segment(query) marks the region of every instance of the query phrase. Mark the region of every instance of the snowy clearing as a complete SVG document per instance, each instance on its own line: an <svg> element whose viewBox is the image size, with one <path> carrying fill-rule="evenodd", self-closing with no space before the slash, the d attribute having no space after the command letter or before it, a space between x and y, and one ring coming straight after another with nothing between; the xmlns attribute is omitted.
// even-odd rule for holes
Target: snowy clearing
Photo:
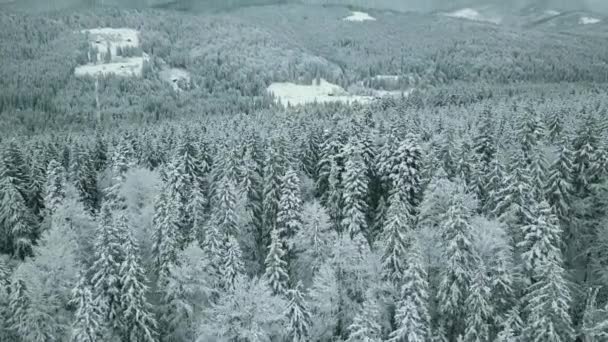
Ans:
<svg viewBox="0 0 608 342"><path fill-rule="evenodd" d="M144 54L144 57L121 58L111 63L99 64L88 64L76 67L75 72L75 76L106 76L110 74L123 77L139 77L142 75L144 62L148 60L148 56Z"/></svg>
<svg viewBox="0 0 608 342"><path fill-rule="evenodd" d="M385 81L398 82L400 78L400 76L396 75L377 75L372 78L379 81Z"/></svg>
<svg viewBox="0 0 608 342"><path fill-rule="evenodd" d="M550 16L556 16L561 14L561 12L554 10L548 10L544 12L546 13L544 14L546 14Z"/></svg>
<svg viewBox="0 0 608 342"><path fill-rule="evenodd" d="M452 12L443 14L446 16L455 18L471 20L472 21L488 22L498 24L501 22L501 18L487 16L483 15L474 9L468 8L463 9Z"/></svg>
<svg viewBox="0 0 608 342"><path fill-rule="evenodd" d="M583 25L596 24L601 22L601 19L590 17L581 17L579 21L579 23Z"/></svg>
<svg viewBox="0 0 608 342"><path fill-rule="evenodd" d="M342 19L345 21L359 22L368 21L376 21L376 18L372 17L368 13L356 11L353 11L351 15Z"/></svg>
<svg viewBox="0 0 608 342"><path fill-rule="evenodd" d="M302 85L286 82L283 83L279 82L271 84L266 91L276 96L278 102L284 105L290 105L295 106L310 103L321 103L338 102L351 103L353 102L368 103L374 98L370 96L361 96L351 95L342 88L321 78L318 83L315 82L311 85Z"/></svg>
<svg viewBox="0 0 608 342"><path fill-rule="evenodd" d="M91 46L99 51L98 60L102 60L102 56L109 49L111 53L112 59L116 57L118 48L135 48L139 47L139 31L128 28L97 28L93 29L83 30L82 32L89 35Z"/></svg>
<svg viewBox="0 0 608 342"><path fill-rule="evenodd" d="M171 84L172 88L177 92L181 90L180 85L183 84L188 85L190 82L190 73L183 69L175 68L171 68L163 70L159 73L160 78L165 81Z"/></svg>

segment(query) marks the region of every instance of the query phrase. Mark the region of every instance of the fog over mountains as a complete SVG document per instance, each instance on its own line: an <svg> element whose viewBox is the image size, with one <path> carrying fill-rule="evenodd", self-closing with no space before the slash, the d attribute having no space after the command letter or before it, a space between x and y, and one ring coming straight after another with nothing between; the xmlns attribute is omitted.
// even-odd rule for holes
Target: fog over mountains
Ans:
<svg viewBox="0 0 608 342"><path fill-rule="evenodd" d="M296 3L348 5L370 8L385 9L404 11L413 11L428 12L466 7L491 5L496 8L502 8L506 11L510 11L522 9L529 7L546 8L553 8L557 10L581 10L608 13L608 2L601 0L515 0L508 1L500 0L18 0L0 0L0 7L4 2L10 5L3 5L18 9L26 9L42 11L55 10L70 8L99 6L142 7L166 7L182 9L212 10L248 6L283 3Z"/></svg>

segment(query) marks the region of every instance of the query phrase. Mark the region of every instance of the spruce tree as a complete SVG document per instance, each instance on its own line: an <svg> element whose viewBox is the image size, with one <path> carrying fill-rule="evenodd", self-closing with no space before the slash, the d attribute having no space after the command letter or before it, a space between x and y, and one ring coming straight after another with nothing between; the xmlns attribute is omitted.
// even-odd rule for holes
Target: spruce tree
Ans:
<svg viewBox="0 0 608 342"><path fill-rule="evenodd" d="M22 259L31 255L34 242L35 232L35 223L33 215L27 206L24 198L19 190L16 184L18 184L17 180L7 175L0 179L0 227L2 230L2 237L1 241L3 245L2 251L13 255Z"/></svg>
<svg viewBox="0 0 608 342"><path fill-rule="evenodd" d="M377 302L369 298L367 298L364 302L361 309L354 318L353 321L348 328L349 336L346 342L382 342L382 328L378 322L380 315L379 311L377 308Z"/></svg>
<svg viewBox="0 0 608 342"><path fill-rule="evenodd" d="M302 202L300 193L299 180L297 173L293 169L289 169L285 174L281 182L281 191L277 217L277 227L283 239L290 239L298 233L302 226L302 220L301 216L302 208Z"/></svg>
<svg viewBox="0 0 608 342"><path fill-rule="evenodd" d="M459 196L455 196L445 217L442 229L444 256L446 264L441 276L441 280L438 291L439 307L440 314L445 326L448 340L455 341L457 337L465 332L464 318L466 317L465 302L468 295L473 275L473 271L478 257L472 245L473 238L469 218L468 210Z"/></svg>
<svg viewBox="0 0 608 342"><path fill-rule="evenodd" d="M406 267L406 255L410 246L411 232L411 223L409 203L407 201L406 195L402 192L396 192L390 196L390 206L388 210L386 222L382 240L383 244L382 260L383 272L383 277L394 285L398 289L401 285Z"/></svg>
<svg viewBox="0 0 608 342"><path fill-rule="evenodd" d="M523 227L524 239L518 246L522 251L522 257L529 284L524 298L525 306L524 311L527 317L524 332L525 337L531 340L554 341L569 341L573 339L574 332L569 311L571 299L570 291L565 279L565 272L560 248L561 240L561 231L557 224L557 220L547 203L543 202L533 208L533 212L537 218L535 222Z"/></svg>
<svg viewBox="0 0 608 342"><path fill-rule="evenodd" d="M397 329L391 333L389 341L399 342L403 341L412 342L420 342L427 341L430 337L429 292L429 287L427 275L419 250L418 244L414 243L407 256L407 266L403 278L403 283L395 317L397 324Z"/></svg>
<svg viewBox="0 0 608 342"><path fill-rule="evenodd" d="M125 256L124 260L120 266L119 275L121 288L119 297L121 312L119 317L120 323L119 331L122 336L123 340L131 342L153 342L157 341L155 329L156 329L156 322L151 312L151 307L146 298L147 287L146 282L146 277L143 269L140 265L138 246L128 232L124 242ZM126 225L126 219L120 218L119 225Z"/></svg>
<svg viewBox="0 0 608 342"><path fill-rule="evenodd" d="M368 235L366 218L367 212L367 203L366 199L368 188L368 179L365 171L366 167L364 162L361 148L358 142L353 139L344 147L343 153L346 157L343 178L343 216L341 224L341 229L345 230L353 237L358 234Z"/></svg>
<svg viewBox="0 0 608 342"><path fill-rule="evenodd" d="M523 328L523 322L520 316L520 312L519 307L515 306L507 314L505 319L501 322L500 326L501 328L496 338L496 342L517 342L521 341L521 335Z"/></svg>
<svg viewBox="0 0 608 342"><path fill-rule="evenodd" d="M241 249L237 240L232 236L227 238L225 249L225 253L223 253L223 259L222 278L224 282L224 288L229 291L234 289L235 283L238 276L245 274L245 269L243 263Z"/></svg>
<svg viewBox="0 0 608 342"><path fill-rule="evenodd" d="M179 214L178 207L179 203L171 202L164 190L159 195L156 201L153 222L153 245L152 252L154 260L156 274L159 280L161 280L168 275L169 268L177 262L177 255L179 250L178 233L179 228L177 215Z"/></svg>
<svg viewBox="0 0 608 342"><path fill-rule="evenodd" d="M50 160L47 170L46 191L44 202L45 200L45 206L51 215L57 209L64 199L66 195L66 181L64 171L61 165L56 160Z"/></svg>
<svg viewBox="0 0 608 342"><path fill-rule="evenodd" d="M275 295L284 295L288 287L289 277L287 269L288 264L285 258L284 241L282 240L278 230L274 229L271 234L271 243L269 247L269 251L267 255L265 264L266 268L264 277Z"/></svg>
<svg viewBox="0 0 608 342"><path fill-rule="evenodd" d="M558 157L549 169L546 189L547 199L549 203L560 220L564 221L568 221L570 217L570 211L572 194L573 190L571 177L572 171L572 155L565 142L564 142L560 149Z"/></svg>
<svg viewBox="0 0 608 342"><path fill-rule="evenodd" d="M311 317L309 309L301 291L302 286L299 282L294 288L287 291L287 297L289 301L287 306L287 310L286 314L287 318L287 333L288 341L295 342L304 342L310 340L310 333Z"/></svg>
<svg viewBox="0 0 608 342"><path fill-rule="evenodd" d="M94 300L103 310L104 319L113 330L119 328L119 321L122 312L120 295L122 286L120 273L121 265L125 259L126 255L126 250L124 249L125 237L126 232L121 230L125 225L118 225L112 217L109 206L106 202L102 208L100 213L99 224L94 249L95 252L93 264L90 271L91 275L91 281Z"/></svg>
<svg viewBox="0 0 608 342"><path fill-rule="evenodd" d="M481 342L490 340L490 319L492 318L493 310L490 303L491 288L486 275L486 268L480 260L472 278L468 296L465 302L467 315L466 320L466 327L464 337L464 341L471 342Z"/></svg>
<svg viewBox="0 0 608 342"><path fill-rule="evenodd" d="M102 316L97 303L93 300L93 296L91 290L84 277L81 278L77 286L73 289L71 304L76 307L76 311L71 333L70 342L101 342L103 339L103 323Z"/></svg>

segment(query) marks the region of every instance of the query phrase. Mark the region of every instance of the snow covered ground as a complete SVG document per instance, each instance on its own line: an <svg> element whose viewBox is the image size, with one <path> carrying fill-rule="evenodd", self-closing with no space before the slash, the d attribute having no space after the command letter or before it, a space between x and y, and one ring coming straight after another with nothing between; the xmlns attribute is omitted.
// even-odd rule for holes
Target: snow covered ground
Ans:
<svg viewBox="0 0 608 342"><path fill-rule="evenodd" d="M177 68L171 68L163 70L159 73L160 78L165 81L171 84L172 88L177 92L181 90L179 85L183 83L189 84L191 79L189 74L186 70Z"/></svg>
<svg viewBox="0 0 608 342"><path fill-rule="evenodd" d="M312 85L301 85L287 82L283 83L274 83L269 86L267 91L275 96L278 102L284 105L290 105L295 106L310 103L321 103L338 102L351 103L353 102L368 103L374 98L370 96L360 96L352 95L347 92L340 86L331 83L321 78L318 84L314 81Z"/></svg>
<svg viewBox="0 0 608 342"><path fill-rule="evenodd" d="M138 34L140 33L137 30L128 28L94 28L96 29L83 30L82 33L88 33L91 45L99 51L98 60L102 60L102 56L109 49L113 59L117 54L117 48L128 48L130 47L135 48L140 46Z"/></svg>
<svg viewBox="0 0 608 342"><path fill-rule="evenodd" d="M351 15L342 19L345 21L359 22L368 21L376 21L376 18L372 17L368 13L356 11L353 11Z"/></svg>
<svg viewBox="0 0 608 342"><path fill-rule="evenodd" d="M549 10L545 11L545 14L551 16L556 16L561 14L561 12L554 10Z"/></svg>
<svg viewBox="0 0 608 342"><path fill-rule="evenodd" d="M601 19L590 17L581 17L579 21L579 23L583 25L596 24L601 22Z"/></svg>
<svg viewBox="0 0 608 342"><path fill-rule="evenodd" d="M377 75L372 78L379 81L399 82L400 76L396 75Z"/></svg>
<svg viewBox="0 0 608 342"><path fill-rule="evenodd" d="M98 49L96 63L90 63L76 67L75 72L75 76L83 76L87 75L96 76L113 74L124 77L140 77L142 74L144 62L149 59L145 53L140 57L125 57L117 56L117 50L125 48L137 48L140 44L137 30L126 28L95 28L81 31L89 36L91 47ZM103 63L105 55L109 48L111 55L111 59L109 63Z"/></svg>
<svg viewBox="0 0 608 342"><path fill-rule="evenodd" d="M465 19L473 21L488 22L498 24L501 22L501 18L488 16L482 14L478 11L474 9L470 8L465 8L456 11L443 14L446 16L456 18Z"/></svg>
<svg viewBox="0 0 608 342"><path fill-rule="evenodd" d="M88 75L95 76L105 76L111 74L124 77L139 77L142 75L144 62L148 60L148 56L144 54L144 57L117 58L116 60L110 63L98 64L89 63L75 68L75 76L84 76Z"/></svg>

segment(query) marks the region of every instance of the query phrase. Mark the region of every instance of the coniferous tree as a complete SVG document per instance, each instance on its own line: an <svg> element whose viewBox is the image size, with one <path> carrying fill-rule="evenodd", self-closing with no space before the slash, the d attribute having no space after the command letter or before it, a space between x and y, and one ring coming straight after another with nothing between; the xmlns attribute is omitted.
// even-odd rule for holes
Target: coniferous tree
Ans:
<svg viewBox="0 0 608 342"><path fill-rule="evenodd" d="M525 337L531 340L564 341L572 340L574 332L569 311L571 299L570 291L566 283L560 246L561 242L561 231L557 224L557 220L547 203L543 202L536 206L533 210L536 221L522 228L524 233L524 240L518 245L522 250L522 258L524 262L524 268L529 277L529 283L524 300L526 304L524 311L527 317L524 333Z"/></svg>
<svg viewBox="0 0 608 342"><path fill-rule="evenodd" d="M411 232L411 219L409 213L410 211L406 196L403 192L397 192L390 196L390 206L388 210L384 233L381 240L383 244L382 264L383 266L384 278L394 284L398 289L401 285L406 267L406 262L405 257L410 246Z"/></svg>
<svg viewBox="0 0 608 342"><path fill-rule="evenodd" d="M549 170L546 189L547 199L553 209L560 220L567 221L570 216L570 212L572 192L573 191L571 178L572 168L572 158L571 153L565 143L563 143L556 161L551 166Z"/></svg>
<svg viewBox="0 0 608 342"><path fill-rule="evenodd" d="M287 269L288 264L285 258L286 253L284 249L285 244L280 235L278 230L274 229L271 234L271 242L265 264L266 268L264 277L275 295L283 295L288 288L289 276Z"/></svg>
<svg viewBox="0 0 608 342"><path fill-rule="evenodd" d="M380 314L377 308L377 303L368 297L364 302L360 311L354 318L352 324L348 327L349 335L347 342L378 342L382 341L382 328L378 322Z"/></svg>
<svg viewBox="0 0 608 342"><path fill-rule="evenodd" d="M63 168L56 160L50 160L47 171L46 192L44 201L45 203L45 207L51 215L57 209L64 199L66 195L66 181Z"/></svg>
<svg viewBox="0 0 608 342"><path fill-rule="evenodd" d="M178 224L179 219L175 216L179 214L178 207L179 203L171 202L166 194L163 190L159 195L156 201L153 222L153 249L152 251L154 259L156 273L160 281L168 274L169 267L177 262L177 254L179 250L179 245L177 236L179 228Z"/></svg>
<svg viewBox="0 0 608 342"><path fill-rule="evenodd" d="M2 234L3 252L10 253L21 259L31 255L34 242L35 230L35 225L32 214L26 204L25 199L17 187L18 182L12 177L5 175L0 181L0 226L2 229Z"/></svg>
<svg viewBox="0 0 608 342"><path fill-rule="evenodd" d="M235 283L238 276L245 274L245 270L243 265L241 249L238 242L234 237L230 236L226 242L225 252L223 256L223 261L222 276L224 283L224 288L228 290L234 289Z"/></svg>
<svg viewBox="0 0 608 342"><path fill-rule="evenodd" d="M477 256L472 246L473 238L469 221L468 209L464 206L462 199L456 196L452 201L443 223L442 230L444 249L444 256L446 264L441 276L441 281L438 292L440 314L445 325L448 341L455 341L459 335L464 334L465 301L468 296Z"/></svg>
<svg viewBox="0 0 608 342"><path fill-rule="evenodd" d="M391 333L389 341L399 342L403 341L408 342L419 342L426 341L431 337L430 330L430 317L428 309L429 301L429 287L427 275L421 257L417 242L415 243L408 253L407 258L407 266L403 277L404 281L401 290L400 298L395 319L397 323L397 329Z"/></svg>
<svg viewBox="0 0 608 342"><path fill-rule="evenodd" d="M281 184L281 180L284 174L283 166L281 163L279 153L272 144L267 152L264 169L263 207L264 219L264 241L266 247L270 245L271 241L270 237L271 233L277 226L277 218L279 207Z"/></svg>
<svg viewBox="0 0 608 342"><path fill-rule="evenodd" d="M287 291L287 297L289 301L287 307L287 333L288 341L295 342L302 342L310 340L310 332L311 318L308 306L301 291L302 283L298 283L294 288Z"/></svg>
<svg viewBox="0 0 608 342"><path fill-rule="evenodd" d="M520 316L520 309L516 306L510 310L505 319L500 324L501 328L496 338L496 342L519 342L521 339L521 335L523 328L523 322Z"/></svg>
<svg viewBox="0 0 608 342"><path fill-rule="evenodd" d="M95 342L103 340L103 323L102 316L97 303L93 300L93 296L91 290L84 277L81 278L77 286L73 289L71 304L76 307L76 311L71 333L70 341L75 342Z"/></svg>
<svg viewBox="0 0 608 342"><path fill-rule="evenodd" d="M464 341L479 342L490 340L490 325L489 323L493 313L493 309L489 303L490 297L490 285L487 278L485 266L480 262L471 281L471 285L468 296L465 303L467 313L465 334L464 335Z"/></svg>
<svg viewBox="0 0 608 342"><path fill-rule="evenodd" d="M341 229L348 231L352 238L358 234L368 235L367 224L366 220L367 208L366 198L368 185L368 181L366 173L366 166L364 162L361 148L358 142L351 140L344 148L343 152L346 156L343 178L343 216L341 224Z"/></svg>
<svg viewBox="0 0 608 342"><path fill-rule="evenodd" d="M119 273L121 289L119 298L121 309L119 330L124 340L132 342L152 342L157 341L156 334L156 322L151 312L151 307L146 298L147 287L145 283L146 279L143 268L140 265L138 247L128 232L124 243L125 254L124 261L121 263ZM124 216L119 219L118 225L126 226L126 219Z"/></svg>
<svg viewBox="0 0 608 342"><path fill-rule="evenodd" d="M281 192L277 215L277 226L280 234L282 235L283 239L289 239L296 235L300 231L302 224L301 214L302 206L298 176L295 171L290 169L285 174L281 182Z"/></svg>
<svg viewBox="0 0 608 342"><path fill-rule="evenodd" d="M98 229L95 244L95 254L93 264L91 268L91 282L94 301L99 304L103 312L104 319L112 329L118 329L120 325L119 321L122 311L120 294L122 286L120 270L126 255L124 247L126 232L120 230L124 226L116 224L111 215L109 206L106 202L101 210Z"/></svg>

